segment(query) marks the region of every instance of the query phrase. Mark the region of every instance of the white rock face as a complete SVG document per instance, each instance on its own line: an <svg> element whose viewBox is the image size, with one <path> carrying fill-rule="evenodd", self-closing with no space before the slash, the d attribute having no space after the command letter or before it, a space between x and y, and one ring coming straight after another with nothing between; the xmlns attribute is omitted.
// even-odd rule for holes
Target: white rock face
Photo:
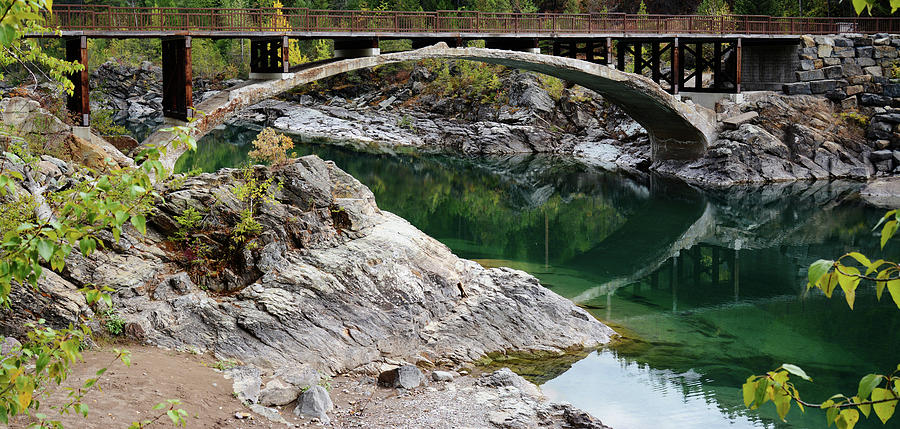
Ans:
<svg viewBox="0 0 900 429"><path fill-rule="evenodd" d="M185 268L157 246L162 237L172 236L177 224L172 218L191 206L204 209L206 225L232 228L243 206L230 191L240 174L233 169L186 179L181 189L164 192L164 202L149 223L156 228L142 241L125 236L115 250L95 253L89 260L75 256L69 265L72 279L97 282L119 289L117 306L146 341L173 348L193 348L264 368L300 368L306 366L331 375L390 358L415 362L416 355L456 362L471 362L491 352L540 350L561 352L576 347L595 347L608 341L613 332L577 306L540 285L537 279L519 270L486 268L453 255L448 248L395 215L379 210L370 190L332 164L312 155L271 170L259 166L255 173L282 183L274 204L263 204L257 217L264 230L213 276L192 271L192 283L169 289L157 299L151 299L146 292ZM233 242L227 234L221 241L210 240L211 254L224 254Z"/></svg>

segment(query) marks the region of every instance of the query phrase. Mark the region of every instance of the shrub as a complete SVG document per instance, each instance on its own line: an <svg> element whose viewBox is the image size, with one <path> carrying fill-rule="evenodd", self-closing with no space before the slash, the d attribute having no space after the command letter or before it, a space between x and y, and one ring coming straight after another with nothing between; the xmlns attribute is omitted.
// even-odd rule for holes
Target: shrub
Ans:
<svg viewBox="0 0 900 429"><path fill-rule="evenodd" d="M276 165L286 162L287 158L287 151L294 147L292 139L282 134L276 134L275 130L267 127L257 135L257 137L252 143L255 149L248 153L251 159Z"/></svg>

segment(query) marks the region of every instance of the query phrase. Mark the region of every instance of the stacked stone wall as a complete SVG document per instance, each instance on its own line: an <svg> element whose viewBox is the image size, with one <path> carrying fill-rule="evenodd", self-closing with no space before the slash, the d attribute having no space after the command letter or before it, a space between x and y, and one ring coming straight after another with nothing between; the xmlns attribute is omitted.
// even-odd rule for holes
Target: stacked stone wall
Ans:
<svg viewBox="0 0 900 429"><path fill-rule="evenodd" d="M900 71L900 61L898 51L900 44L900 35L879 34L874 36L858 35L826 36L803 36L800 49L798 50L799 62L795 75L796 81L784 84L782 89L788 95L822 95L839 104L843 110L853 110L860 106L880 107L891 106L900 106L900 81L892 80L895 68Z"/></svg>

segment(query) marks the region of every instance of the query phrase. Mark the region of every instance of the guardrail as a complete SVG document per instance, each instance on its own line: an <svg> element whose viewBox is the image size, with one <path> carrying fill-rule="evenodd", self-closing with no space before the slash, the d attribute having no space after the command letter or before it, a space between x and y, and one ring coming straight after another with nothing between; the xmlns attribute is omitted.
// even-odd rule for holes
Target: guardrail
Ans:
<svg viewBox="0 0 900 429"><path fill-rule="evenodd" d="M712 16L686 15L647 15L617 14L495 13L471 11L438 11L430 12L319 10L292 8L226 9L159 7L132 7L57 5L48 20L48 26L66 30L124 32L171 31L251 32L265 31L280 32L343 32L420 33L581 34L604 33L645 34L702 34L781 35L856 33L900 33L900 19L873 17L827 18L776 17L744 15Z"/></svg>

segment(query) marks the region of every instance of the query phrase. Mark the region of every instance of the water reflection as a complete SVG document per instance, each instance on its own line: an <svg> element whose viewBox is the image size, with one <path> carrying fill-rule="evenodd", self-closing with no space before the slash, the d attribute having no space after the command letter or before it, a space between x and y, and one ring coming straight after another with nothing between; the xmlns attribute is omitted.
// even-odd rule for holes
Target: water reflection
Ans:
<svg viewBox="0 0 900 429"><path fill-rule="evenodd" d="M776 420L772 406L756 412L743 409L739 388L748 375L772 369L784 362L798 363L814 376L816 383L799 385L804 397L817 401L837 392L855 392L858 377L869 372L883 372L897 365L900 313L889 299L878 303L871 288L862 285L852 312L839 294L832 301L805 289L806 267L817 258L832 258L851 250L861 250L871 256L898 258L895 242L882 252L870 229L883 212L863 207L857 196L858 183L787 184L709 192L658 179L597 170L567 158L533 155L472 159L443 154L414 153L374 147L347 147L307 142L297 145L299 155L314 153L331 160L372 189L381 208L396 213L449 246L456 254L488 265L519 268L538 276L544 285L578 303L629 337L614 349L595 352L543 386L550 395L587 409L615 428L644 427L708 428L713 427L821 427L825 417L815 411L803 416L794 408L785 423ZM200 165L206 171L242 164L256 131L229 127L204 137L197 153L185 155L176 167L183 171ZM882 427L866 420L856 427Z"/></svg>

